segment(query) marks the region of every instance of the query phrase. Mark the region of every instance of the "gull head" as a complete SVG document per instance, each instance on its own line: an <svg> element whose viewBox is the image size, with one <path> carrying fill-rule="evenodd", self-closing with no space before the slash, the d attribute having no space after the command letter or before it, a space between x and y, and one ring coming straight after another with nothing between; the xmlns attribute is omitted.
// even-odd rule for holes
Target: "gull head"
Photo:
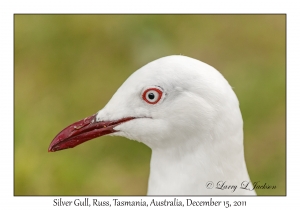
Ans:
<svg viewBox="0 0 300 210"><path fill-rule="evenodd" d="M48 151L55 151L74 147L84 142L97 137L105 135L114 135L121 136L144 143L151 148L184 147L188 145L191 139L195 145L203 141L210 141L221 136L225 137L232 134L237 131L242 131L242 120L238 101L232 89L225 78L214 68L198 60L189 57L178 55L174 55L161 58L151 62L141 68L135 72L123 83L103 109L91 116L72 124L59 133L52 142Z"/></svg>
<svg viewBox="0 0 300 210"><path fill-rule="evenodd" d="M114 135L124 137L144 143L152 149L148 190L148 194L163 195L163 194L172 195L226 194L226 192L215 189L207 189L205 185L207 181L218 182L225 179L227 183L237 184L249 179L244 158L243 137L243 122L237 97L226 79L214 68L198 60L180 55L174 55L158 59L147 64L132 74L120 87L105 106L95 114L73 123L61 131L52 141L48 149L49 153L74 147L92 139L105 135ZM255 194L255 192L237 189L234 194Z"/></svg>

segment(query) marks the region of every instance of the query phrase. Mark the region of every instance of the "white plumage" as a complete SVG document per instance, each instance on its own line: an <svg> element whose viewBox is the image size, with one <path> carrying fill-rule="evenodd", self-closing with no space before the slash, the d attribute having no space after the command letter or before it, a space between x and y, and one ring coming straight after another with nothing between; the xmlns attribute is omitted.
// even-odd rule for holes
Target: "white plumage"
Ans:
<svg viewBox="0 0 300 210"><path fill-rule="evenodd" d="M158 59L146 65L131 75L117 91L105 107L99 111L96 117L97 121L110 121L132 116L138 118L118 125L114 128L117 132L109 135L123 136L144 143L152 149L151 165L148 189L148 195L232 195L255 194L255 191L239 188L250 181L244 159L243 136L243 122L237 97L224 77L212 67L200 61L184 56L178 56L174 55ZM144 101L142 95L145 89L153 87L161 88L163 92L162 98L155 104L150 104ZM216 189L223 184L223 187L238 186L235 190ZM246 188L252 189L251 181ZM211 181L215 186L207 184Z"/></svg>
<svg viewBox="0 0 300 210"><path fill-rule="evenodd" d="M238 195L255 194L248 175L244 158L243 137L243 122L237 97L224 77L212 67L195 59L184 56L167 56L154 61L146 65L131 75L117 91L105 107L96 114L74 123L70 125L59 133L50 144L49 151L51 152L74 147L84 142L103 135L118 135L144 143L152 149L148 190L148 195Z"/></svg>

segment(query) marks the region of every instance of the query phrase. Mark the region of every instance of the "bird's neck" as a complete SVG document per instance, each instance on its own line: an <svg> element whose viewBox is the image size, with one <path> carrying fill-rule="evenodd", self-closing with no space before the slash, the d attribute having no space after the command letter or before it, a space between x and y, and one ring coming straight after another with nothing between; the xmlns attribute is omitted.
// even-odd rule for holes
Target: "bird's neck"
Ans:
<svg viewBox="0 0 300 210"><path fill-rule="evenodd" d="M248 189L252 187L248 174L244 158L243 139L242 134L233 136L227 139L189 139L184 146L180 145L162 149L156 148L152 148L152 155L150 169L150 173L148 189L148 195L220 195L255 194L255 192L250 190L240 189L242 184L247 184L243 181L249 182Z"/></svg>

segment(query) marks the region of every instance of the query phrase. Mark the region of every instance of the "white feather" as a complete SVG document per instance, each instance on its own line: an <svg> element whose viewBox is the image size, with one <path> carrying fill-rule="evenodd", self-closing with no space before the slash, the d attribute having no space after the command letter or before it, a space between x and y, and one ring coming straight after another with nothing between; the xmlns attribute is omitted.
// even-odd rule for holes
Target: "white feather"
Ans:
<svg viewBox="0 0 300 210"><path fill-rule="evenodd" d="M239 189L243 181L250 181L244 159L243 136L243 122L237 97L225 78L214 68L198 60L179 55L175 55L158 59L144 66L131 75L117 91L108 103L97 115L97 121L104 120L115 120L127 117L142 117L119 125L115 129L119 131L113 134L126 137L144 143L152 149L148 194L153 195L220 195L225 194L232 195L255 194L254 191ZM151 86L160 86L164 92L162 99L156 104L148 104L142 98L142 91ZM233 191L216 189L217 183L221 181L228 185L236 185L237 189ZM214 183L213 189L207 189L206 184L210 181ZM247 187L252 189L251 184Z"/></svg>

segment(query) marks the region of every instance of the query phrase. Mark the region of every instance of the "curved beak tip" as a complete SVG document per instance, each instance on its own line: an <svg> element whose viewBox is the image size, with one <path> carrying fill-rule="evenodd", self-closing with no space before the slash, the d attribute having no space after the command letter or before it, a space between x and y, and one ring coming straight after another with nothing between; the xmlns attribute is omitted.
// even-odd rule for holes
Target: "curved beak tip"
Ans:
<svg viewBox="0 0 300 210"><path fill-rule="evenodd" d="M129 117L118 120L112 121L103 121L97 122L95 118L96 118L96 114L76 122L70 125L61 131L52 141L48 149L48 152L54 152L65 149L72 148L89 140L105 135L116 132L113 128L118 125L136 118L132 117Z"/></svg>

